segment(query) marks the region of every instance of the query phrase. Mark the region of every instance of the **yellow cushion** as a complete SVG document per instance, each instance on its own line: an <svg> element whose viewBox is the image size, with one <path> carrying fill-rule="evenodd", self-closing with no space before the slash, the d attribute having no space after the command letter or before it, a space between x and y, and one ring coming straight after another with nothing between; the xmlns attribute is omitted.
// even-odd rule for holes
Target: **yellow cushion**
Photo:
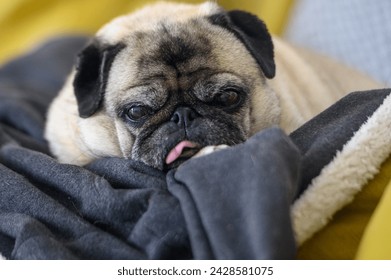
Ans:
<svg viewBox="0 0 391 280"><path fill-rule="evenodd" d="M388 221L391 213L391 194L387 194L388 202L387 208L382 202L384 210L373 217L373 223L371 217L379 202L386 187L390 184L391 176L391 156L382 166L380 172L363 189L355 198L353 202L345 207L335 215L331 222L324 228L307 241L299 248L298 259L355 259L363 234L369 222L373 224L370 233L368 227L368 233L358 255L359 258L371 258L375 256L374 252L369 249L374 244L378 245L378 249L386 243L385 238L390 239L391 225ZM391 243L388 239L388 248L385 246L382 248L388 250L388 255L381 255L391 257ZM388 232L380 232L385 230L386 225L380 225L383 223L388 224ZM375 239L383 237L382 241Z"/></svg>
<svg viewBox="0 0 391 280"><path fill-rule="evenodd" d="M375 211L373 216L370 221L365 231L356 256L357 259L376 259L391 260L391 225L390 221L391 213L391 180L387 186L386 190L381 199L378 206ZM390 175L391 170L388 170Z"/></svg>
<svg viewBox="0 0 391 280"><path fill-rule="evenodd" d="M115 1L109 0L13 0L11 1L0 1L0 36L1 40L0 49L0 63L25 51L41 41L51 36L77 32L82 33L93 34L105 23L116 16L128 13L148 3L155 2L152 0L117 0ZM275 33L280 32L285 22L286 16L293 0L269 0L257 1L259 0L245 1L222 0L218 2L228 9L241 9L246 10L265 18L270 30ZM196 3L205 2L198 0L189 0L180 2Z"/></svg>

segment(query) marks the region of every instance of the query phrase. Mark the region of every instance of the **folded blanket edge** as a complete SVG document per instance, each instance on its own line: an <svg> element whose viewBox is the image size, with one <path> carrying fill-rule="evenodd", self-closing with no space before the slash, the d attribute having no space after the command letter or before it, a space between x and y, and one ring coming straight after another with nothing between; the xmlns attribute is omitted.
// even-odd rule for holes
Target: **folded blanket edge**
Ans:
<svg viewBox="0 0 391 280"><path fill-rule="evenodd" d="M383 102L361 127L355 132L353 136L336 155L332 161L322 169L320 175L314 178L307 189L295 202L291 210L291 215L297 242L299 246L328 224L333 216L337 212L352 201L357 193L359 193L368 181L374 177L379 171L381 165L388 157L391 153L391 135L389 132L391 128L391 91ZM349 164L349 168L345 167Z"/></svg>

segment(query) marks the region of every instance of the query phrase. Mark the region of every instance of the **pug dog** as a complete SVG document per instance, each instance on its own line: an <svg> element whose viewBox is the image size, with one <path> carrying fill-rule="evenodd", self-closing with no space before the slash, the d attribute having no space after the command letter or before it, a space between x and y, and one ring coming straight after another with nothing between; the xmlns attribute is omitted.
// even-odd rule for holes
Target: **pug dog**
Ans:
<svg viewBox="0 0 391 280"><path fill-rule="evenodd" d="M270 35L263 21L250 13L236 10L226 11L212 1L197 5L159 2L128 15L117 18L101 28L80 54L76 65L59 94L49 108L45 133L52 152L60 162L82 165L100 157L121 157L136 160L161 170L168 170L176 167L206 147L224 145L232 146L241 143L260 130L272 126L280 126L287 134L349 92L380 87L377 83L365 76L334 62L329 59L292 46L278 38Z"/></svg>

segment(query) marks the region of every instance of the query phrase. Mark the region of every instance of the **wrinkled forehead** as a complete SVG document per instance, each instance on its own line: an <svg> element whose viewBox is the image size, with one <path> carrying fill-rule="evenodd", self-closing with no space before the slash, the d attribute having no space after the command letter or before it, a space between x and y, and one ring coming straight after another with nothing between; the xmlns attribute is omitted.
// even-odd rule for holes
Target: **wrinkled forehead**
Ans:
<svg viewBox="0 0 391 280"><path fill-rule="evenodd" d="M132 82L139 83L141 80L160 75L175 75L180 76L204 68L218 69L218 71L239 72L244 76L248 76L254 73L247 73L255 70L255 74L259 75L256 63L245 48L231 32L210 22L209 18L213 15L225 12L214 2L207 2L197 5L172 3L168 2L159 2L129 15L115 19L100 30L97 35L98 39L110 45L121 44L125 46L117 56L112 65L112 73L121 74L124 79L115 79L118 84L113 86L117 88L121 86L130 87ZM121 85L122 82L127 84Z"/></svg>
<svg viewBox="0 0 391 280"><path fill-rule="evenodd" d="M203 22L196 22L195 19L193 23L187 24L166 24L162 23L159 28L146 32L137 32L131 36L127 41L128 48L124 50L123 57L125 61L128 59L134 61L135 66L138 71L140 76L136 78L141 78L146 75L152 75L167 74L173 72L178 76L204 68L208 67L216 63L213 50L215 46L212 36L202 30Z"/></svg>
<svg viewBox="0 0 391 280"><path fill-rule="evenodd" d="M118 54L113 63L111 72L125 74L127 79L122 79L123 85L117 79L116 86L131 87L132 83L137 84L159 77L176 78L191 76L195 73L213 74L215 72L226 72L249 78L260 75L258 67L253 58L241 42L230 32L218 26L212 24L205 19L194 19L190 21L177 23L161 22L159 26L151 30L141 32L139 31L130 34L121 41L126 47Z"/></svg>

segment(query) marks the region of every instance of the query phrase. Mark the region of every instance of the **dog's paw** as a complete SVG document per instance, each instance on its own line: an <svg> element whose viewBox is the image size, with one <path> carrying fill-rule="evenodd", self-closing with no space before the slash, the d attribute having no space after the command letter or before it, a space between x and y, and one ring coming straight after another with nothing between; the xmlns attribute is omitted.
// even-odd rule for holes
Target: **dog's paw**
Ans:
<svg viewBox="0 0 391 280"><path fill-rule="evenodd" d="M212 153L216 151L222 150L229 147L228 145L219 145L215 146L207 146L203 148L198 152L194 155L194 158L204 156Z"/></svg>

